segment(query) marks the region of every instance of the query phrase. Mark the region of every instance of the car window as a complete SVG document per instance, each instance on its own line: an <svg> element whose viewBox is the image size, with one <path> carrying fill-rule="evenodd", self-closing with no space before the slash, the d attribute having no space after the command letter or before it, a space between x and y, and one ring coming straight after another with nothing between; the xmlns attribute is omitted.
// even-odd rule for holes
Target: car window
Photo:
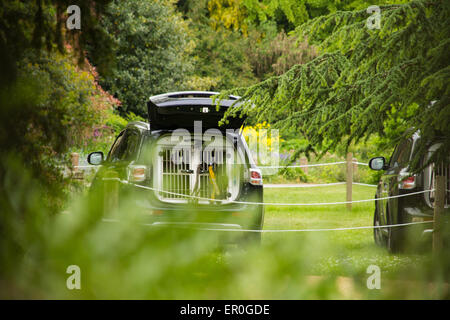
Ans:
<svg viewBox="0 0 450 320"><path fill-rule="evenodd" d="M126 132L126 144L122 160L131 160L136 157L136 153L139 146L140 137L138 132L135 130L131 130Z"/></svg>
<svg viewBox="0 0 450 320"><path fill-rule="evenodd" d="M392 167L405 166L408 162L410 158L410 156L412 145L412 139L407 139L399 144L395 150L391 158L390 162L390 166Z"/></svg>
<svg viewBox="0 0 450 320"><path fill-rule="evenodd" d="M124 135L126 134L122 133L116 138L116 140L110 151L108 156L108 160L112 162L120 161L123 155L125 142Z"/></svg>
<svg viewBox="0 0 450 320"><path fill-rule="evenodd" d="M111 149L110 154L108 160L112 162L123 161L129 161L135 158L137 149L139 145L140 138L139 134L136 130L128 129L121 135L117 138L115 143Z"/></svg>

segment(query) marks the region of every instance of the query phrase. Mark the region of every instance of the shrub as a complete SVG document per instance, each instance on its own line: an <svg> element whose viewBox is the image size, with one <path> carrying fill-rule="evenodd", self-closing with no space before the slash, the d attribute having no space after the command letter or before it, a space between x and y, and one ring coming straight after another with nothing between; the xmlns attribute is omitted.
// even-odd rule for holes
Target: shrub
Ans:
<svg viewBox="0 0 450 320"><path fill-rule="evenodd" d="M101 84L110 92L123 102L123 110L131 111L142 116L146 114L145 101L152 95L178 89L191 67L187 55L191 46L188 37L187 25L169 2L163 1L147 1L139 2L130 0L120 1L116 0L109 5L106 14L102 20L102 24L114 38L116 45L116 68L108 75L103 76Z"/></svg>

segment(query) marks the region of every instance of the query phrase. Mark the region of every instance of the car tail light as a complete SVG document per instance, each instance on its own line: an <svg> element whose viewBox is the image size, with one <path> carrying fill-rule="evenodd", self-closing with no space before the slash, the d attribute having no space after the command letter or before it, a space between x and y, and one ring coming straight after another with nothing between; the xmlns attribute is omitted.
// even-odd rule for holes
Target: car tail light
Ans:
<svg viewBox="0 0 450 320"><path fill-rule="evenodd" d="M251 168L250 171L250 183L253 185L263 185L262 173L261 172L259 169L255 169Z"/></svg>
<svg viewBox="0 0 450 320"><path fill-rule="evenodd" d="M146 175L147 167L142 165L130 165L129 168L128 180L131 182L141 182L145 180L146 179Z"/></svg>
<svg viewBox="0 0 450 320"><path fill-rule="evenodd" d="M406 190L410 189L414 189L416 186L416 177L415 175L411 175L404 173L399 175L399 189L406 189Z"/></svg>

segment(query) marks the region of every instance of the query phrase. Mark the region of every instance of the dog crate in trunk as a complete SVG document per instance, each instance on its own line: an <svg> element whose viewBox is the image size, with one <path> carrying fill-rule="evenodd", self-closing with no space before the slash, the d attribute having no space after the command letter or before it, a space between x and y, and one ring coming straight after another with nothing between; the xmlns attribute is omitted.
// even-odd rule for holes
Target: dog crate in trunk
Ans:
<svg viewBox="0 0 450 320"><path fill-rule="evenodd" d="M236 199L240 191L242 166L237 163L236 159L239 155L232 143L226 143L226 137L220 147L213 147L205 146L204 140L199 143L200 148L196 148L193 139L184 144L174 143L170 134L159 138L153 161L153 177L155 192L160 201L176 203L196 202L206 204L217 202L224 203L232 201Z"/></svg>

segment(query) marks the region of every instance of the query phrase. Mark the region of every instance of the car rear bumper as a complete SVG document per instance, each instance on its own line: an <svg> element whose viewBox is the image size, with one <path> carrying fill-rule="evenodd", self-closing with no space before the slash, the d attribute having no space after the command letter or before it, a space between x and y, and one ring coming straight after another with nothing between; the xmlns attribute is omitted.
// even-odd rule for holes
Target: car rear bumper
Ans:
<svg viewBox="0 0 450 320"><path fill-rule="evenodd" d="M424 194L417 194L413 195L399 199L399 208L403 217L405 217L404 222L425 222L429 221L430 223L419 224L412 226L417 233L415 234L420 234L421 238L429 240L432 236L434 227L432 222L434 217L434 209L426 203ZM448 218L443 220L447 225L450 215L450 207L446 207L444 210L444 215ZM409 192L402 192L405 194L412 192L421 191L419 190L413 190Z"/></svg>
<svg viewBox="0 0 450 320"><path fill-rule="evenodd" d="M250 229L259 230L263 228L264 206L259 204L236 203L232 202L224 204L217 203L205 204L185 203L177 204L164 202L159 200L152 191L146 190L137 193L135 188L134 190L128 190L133 192L133 199L131 203L125 204L128 208L123 208L124 211L128 211L130 207L141 217L142 223L158 227L183 227L196 228L219 229ZM243 202L253 202L262 203L263 199L263 190L261 186L252 186L252 188L239 197L236 201Z"/></svg>
<svg viewBox="0 0 450 320"><path fill-rule="evenodd" d="M407 221L425 221L432 220L434 213L434 208L427 204L425 198L425 194L415 194L407 197L399 198L399 208L403 216L403 217L407 217ZM450 207L446 207L444 210L444 214L450 215ZM419 191L421 190L412 190L406 192L404 191L399 194L406 194Z"/></svg>

